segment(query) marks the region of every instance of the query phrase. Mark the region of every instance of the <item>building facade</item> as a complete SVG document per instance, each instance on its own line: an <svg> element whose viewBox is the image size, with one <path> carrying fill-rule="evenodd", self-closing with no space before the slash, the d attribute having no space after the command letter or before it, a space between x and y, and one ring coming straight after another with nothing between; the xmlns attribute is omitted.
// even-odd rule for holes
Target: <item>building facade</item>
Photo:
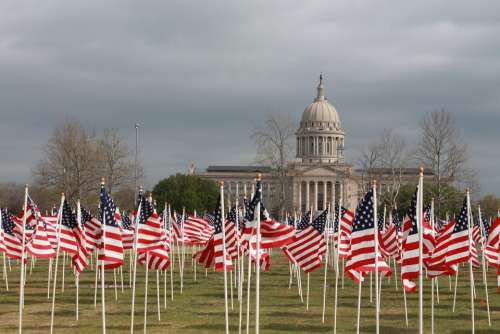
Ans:
<svg viewBox="0 0 500 334"><path fill-rule="evenodd" d="M326 99L323 77L320 76L315 99L304 109L296 134L296 159L288 165L285 179L277 177L268 166L226 166L222 165L210 166L203 172L197 174L202 177L225 182L227 196L234 201L238 197L240 201L245 197L250 196L257 172L262 174L264 203L272 208L277 205L284 206L289 212L296 211L304 212L310 209L319 210L327 208L330 203L334 203L341 198L344 206L354 209L369 180L365 180L365 174L363 170L355 170L345 162L344 151L345 131L342 126L338 112L332 104ZM381 170L378 174L379 188L381 193L390 178L388 171ZM404 170L403 182L415 182L418 174L417 169ZM281 198L280 194L284 193L285 197Z"/></svg>

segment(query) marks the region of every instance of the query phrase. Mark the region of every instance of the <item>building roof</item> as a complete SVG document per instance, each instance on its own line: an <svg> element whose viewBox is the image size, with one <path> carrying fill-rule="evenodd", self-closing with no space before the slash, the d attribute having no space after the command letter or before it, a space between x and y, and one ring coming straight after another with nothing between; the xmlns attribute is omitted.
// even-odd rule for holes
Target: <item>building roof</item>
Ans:
<svg viewBox="0 0 500 334"><path fill-rule="evenodd" d="M241 172L256 173L258 172L263 173L267 173L272 171L271 167L267 166L242 165L213 165L208 167L206 171L209 173L212 172Z"/></svg>
<svg viewBox="0 0 500 334"><path fill-rule="evenodd" d="M391 168L371 168L370 172L376 174L391 174ZM405 175L418 175L419 173L419 168L403 168L402 170L402 174ZM424 175L434 175L433 171L429 169L424 169ZM360 173L361 173L365 170L363 169L356 169L355 172Z"/></svg>
<svg viewBox="0 0 500 334"><path fill-rule="evenodd" d="M312 127L316 127L317 122L326 123L340 127L340 119L338 114L335 108L326 100L324 92L324 88L322 75L321 74L319 84L317 88L317 95L315 99L303 112L301 122L301 126L305 126L310 127L313 123Z"/></svg>

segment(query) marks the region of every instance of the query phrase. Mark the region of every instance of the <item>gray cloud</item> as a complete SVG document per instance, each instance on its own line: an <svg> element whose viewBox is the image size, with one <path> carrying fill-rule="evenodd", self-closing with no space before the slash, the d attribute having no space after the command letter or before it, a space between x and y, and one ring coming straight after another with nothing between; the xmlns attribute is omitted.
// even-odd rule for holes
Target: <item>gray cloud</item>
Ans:
<svg viewBox="0 0 500 334"><path fill-rule="evenodd" d="M442 108L454 113L470 152L471 164L480 173L483 192L500 193L498 142L500 70L500 3L458 1L407 2L297 1L254 2L134 1L26 2L8 1L0 3L0 150L4 159L0 168L0 181L29 179L31 167L41 157L43 145L57 122L67 116L77 117L91 128L117 127L132 143L134 139L133 123L141 122L141 157L144 161L148 184L152 185L160 178L177 171L185 171L191 161L201 168L211 163L252 162L254 150L249 134L268 112L288 114L298 121L303 109L313 99L318 72L325 72L328 98L336 106L347 133L347 155L353 160L358 150L386 127L393 127L414 142L419 134L415 124L427 112Z"/></svg>

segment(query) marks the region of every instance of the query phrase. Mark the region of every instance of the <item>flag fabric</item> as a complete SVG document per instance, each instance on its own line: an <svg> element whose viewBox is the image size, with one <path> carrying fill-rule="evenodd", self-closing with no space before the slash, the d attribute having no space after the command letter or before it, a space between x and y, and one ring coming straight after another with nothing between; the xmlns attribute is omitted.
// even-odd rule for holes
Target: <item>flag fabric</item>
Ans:
<svg viewBox="0 0 500 334"><path fill-rule="evenodd" d="M102 226L100 221L96 218L92 216L88 210L81 208L81 218L84 230L85 230L85 236L86 248L89 253L98 247L98 243L102 233Z"/></svg>
<svg viewBox="0 0 500 334"><path fill-rule="evenodd" d="M140 199L140 209L137 230L137 252L142 253L156 249L160 249L163 248L162 237L162 228L160 216L156 212L151 202L142 193L139 195Z"/></svg>
<svg viewBox="0 0 500 334"><path fill-rule="evenodd" d="M283 248L283 251L292 262L297 264L305 272L310 272L321 266L321 257L324 252L326 243L325 242L325 228L328 216L328 210L325 210L305 228L297 232L292 242Z"/></svg>
<svg viewBox="0 0 500 334"><path fill-rule="evenodd" d="M232 263L228 253L224 248L225 242L223 230L223 223L224 218L222 215L222 205L220 195L219 197L216 210L214 214L214 231L213 235L215 263L215 269L218 271L224 271L224 265L229 272L232 268ZM225 253L225 258L223 257Z"/></svg>
<svg viewBox="0 0 500 334"><path fill-rule="evenodd" d="M485 238L484 255L489 264L494 266L498 266L499 257L500 253L499 247L500 247L499 239L500 229L500 218L498 218L492 223L487 223L484 225L485 233Z"/></svg>
<svg viewBox="0 0 500 334"><path fill-rule="evenodd" d="M352 226L354 219L354 214L351 210L344 208L346 207L341 207L340 218L340 233L338 249L338 254L340 258L346 258L349 254L351 234L352 230ZM338 213L338 209L336 209L335 216L335 224L339 225L338 218L339 220Z"/></svg>
<svg viewBox="0 0 500 334"><path fill-rule="evenodd" d="M394 223L389 222L384 232L379 232L379 248L381 252L384 257L396 256L398 252L397 235L397 229Z"/></svg>
<svg viewBox="0 0 500 334"><path fill-rule="evenodd" d="M427 275L430 277L437 277L443 275L452 275L456 273L456 265L447 266L445 262L449 241L453 232L454 222L451 222L446 224L442 223L441 224L440 230L437 231L436 240L436 245L430 256L424 259L425 264L427 269Z"/></svg>
<svg viewBox="0 0 500 334"><path fill-rule="evenodd" d="M198 245L202 245L206 243L210 238L214 232L214 227L207 221L201 218L194 217L189 215L184 222L184 233L186 237L190 240L192 244Z"/></svg>
<svg viewBox="0 0 500 334"><path fill-rule="evenodd" d="M1 209L3 238L5 250L7 256L12 259L21 259L22 253L22 246L21 241L14 232L15 224L10 213L5 209Z"/></svg>
<svg viewBox="0 0 500 334"><path fill-rule="evenodd" d="M26 244L26 248L27 252L31 254L33 257L40 258L53 258L56 254L52 247L48 238L47 233L45 227L46 223L41 219L36 222L36 229L28 243Z"/></svg>
<svg viewBox="0 0 500 334"><path fill-rule="evenodd" d="M375 219L373 210L374 198L373 189L371 189L362 199L358 205L352 227L350 247L346 265L344 270L348 276L355 280L359 280L362 272L371 272L375 270L375 264L376 258L378 263L378 271L390 275L392 270L383 259L381 254L375 250Z"/></svg>
<svg viewBox="0 0 500 334"><path fill-rule="evenodd" d="M418 278L420 269L419 264L419 240L417 220L417 198L419 193L418 186L412 198L410 205L408 209L407 216L403 224L403 231L401 262L401 277L405 291L408 292L415 292L417 285L413 280Z"/></svg>
<svg viewBox="0 0 500 334"><path fill-rule="evenodd" d="M65 252L75 255L78 253L78 247L79 245L76 239L74 230L77 226L76 215L72 211L66 198L63 202L62 216L61 221L59 239L60 245L60 249Z"/></svg>
<svg viewBox="0 0 500 334"><path fill-rule="evenodd" d="M131 221L128 215L124 212L120 214L121 222L121 229L123 248L126 249L131 249L133 248L134 238L134 229Z"/></svg>
<svg viewBox="0 0 500 334"><path fill-rule="evenodd" d="M466 196L463 203L463 206L458 217L454 223L453 230L449 239L446 253L445 262L448 266L462 262L468 261L470 259L471 253L469 238L469 222L468 213L467 196Z"/></svg>
<svg viewBox="0 0 500 334"><path fill-rule="evenodd" d="M104 269L112 269L121 266L123 263L123 246L122 244L120 228L117 223L115 217L116 207L112 199L105 189L104 184L101 184L100 199L101 212L102 232L99 242L98 265L104 265Z"/></svg>
<svg viewBox="0 0 500 334"><path fill-rule="evenodd" d="M311 211L308 211L301 219L297 225L297 230L302 230L304 229L310 224L311 220Z"/></svg>
<svg viewBox="0 0 500 334"><path fill-rule="evenodd" d="M74 230L76 240L78 244L78 251L72 258L72 262L75 268L78 273L82 272L87 266L90 253L87 250L87 241L86 232L84 228L83 221L83 212L80 208L80 223L77 219L77 224Z"/></svg>

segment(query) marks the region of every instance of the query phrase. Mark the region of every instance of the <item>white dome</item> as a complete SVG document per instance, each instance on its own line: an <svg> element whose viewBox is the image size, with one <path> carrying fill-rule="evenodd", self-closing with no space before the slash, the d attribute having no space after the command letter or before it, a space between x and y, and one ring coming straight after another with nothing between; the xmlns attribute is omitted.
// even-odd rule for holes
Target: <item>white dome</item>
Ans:
<svg viewBox="0 0 500 334"><path fill-rule="evenodd" d="M311 122L334 123L335 127L340 127L340 121L339 116L336 110L326 99L324 95L324 87L322 82L322 78L320 75L320 82L317 88L318 92L316 99L304 110L301 121L302 125L309 127L309 126L314 127L318 124L310 124Z"/></svg>

